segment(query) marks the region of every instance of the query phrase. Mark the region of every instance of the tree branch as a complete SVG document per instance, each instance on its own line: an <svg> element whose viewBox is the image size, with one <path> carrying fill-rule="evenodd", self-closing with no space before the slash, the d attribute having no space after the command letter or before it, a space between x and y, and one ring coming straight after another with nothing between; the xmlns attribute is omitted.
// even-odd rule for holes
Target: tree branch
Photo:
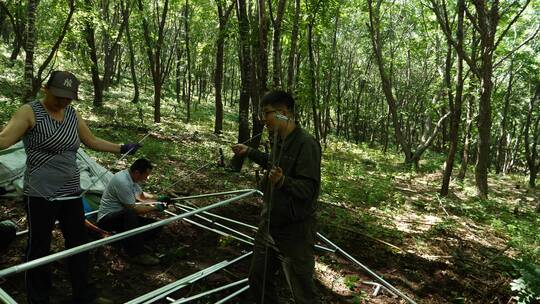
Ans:
<svg viewBox="0 0 540 304"><path fill-rule="evenodd" d="M499 37L494 45L493 49L496 49L498 45L502 40L508 31L511 27L517 20L522 14L530 2L532 0L527 0L523 7L521 9L511 21Z"/></svg>
<svg viewBox="0 0 540 304"><path fill-rule="evenodd" d="M535 32L525 40L519 45L511 51L509 52L502 58L493 65L493 69L495 69L505 60L509 57L513 55L514 53L520 49L529 42L535 38L540 31L540 24L539 24Z"/></svg>
<svg viewBox="0 0 540 304"><path fill-rule="evenodd" d="M56 54L66 34L71 20L75 10L74 0L68 0L69 8L70 10L67 18L64 24L61 32L58 38L52 48L51 51L46 59L40 67L38 71L37 76L34 83L36 85L40 85L43 79L41 76L43 72L47 67L50 62Z"/></svg>

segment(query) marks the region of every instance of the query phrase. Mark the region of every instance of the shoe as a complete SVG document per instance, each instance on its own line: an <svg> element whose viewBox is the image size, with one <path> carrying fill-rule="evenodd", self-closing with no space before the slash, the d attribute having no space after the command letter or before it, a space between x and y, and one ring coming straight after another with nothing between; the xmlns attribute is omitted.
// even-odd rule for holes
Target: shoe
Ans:
<svg viewBox="0 0 540 304"><path fill-rule="evenodd" d="M132 258L132 262L136 263L137 264L149 266L156 265L160 263L160 261L159 259L148 254L141 254Z"/></svg>

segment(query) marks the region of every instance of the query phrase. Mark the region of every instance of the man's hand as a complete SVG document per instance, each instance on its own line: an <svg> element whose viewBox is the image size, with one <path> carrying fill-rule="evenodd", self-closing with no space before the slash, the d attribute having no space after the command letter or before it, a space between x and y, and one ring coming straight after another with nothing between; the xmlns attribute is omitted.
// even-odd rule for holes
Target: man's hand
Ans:
<svg viewBox="0 0 540 304"><path fill-rule="evenodd" d="M232 149L235 154L239 156L243 156L243 155L247 154L248 150L248 146L247 146L243 144L237 144L233 146Z"/></svg>
<svg viewBox="0 0 540 304"><path fill-rule="evenodd" d="M273 167L270 171L268 177L269 181L274 185L280 186L280 184L282 181L282 180L284 177L282 168L278 167Z"/></svg>

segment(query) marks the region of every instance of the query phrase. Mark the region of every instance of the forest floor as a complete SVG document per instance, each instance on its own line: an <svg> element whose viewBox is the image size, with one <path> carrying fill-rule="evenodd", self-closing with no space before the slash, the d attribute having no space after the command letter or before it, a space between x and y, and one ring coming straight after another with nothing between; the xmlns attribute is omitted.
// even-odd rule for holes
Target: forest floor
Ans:
<svg viewBox="0 0 540 304"><path fill-rule="evenodd" d="M507 303L513 301L510 283L520 276L514 262L525 259L539 264L540 220L535 210L539 193L527 189L525 177L516 175L490 176L490 199L482 200L475 198L473 167L463 181L452 180L450 196L443 198L438 196L444 155L428 152L417 171L404 166L400 155L394 152L382 153L380 148L348 143L334 137L324 149L322 191L319 210L320 232L394 286L419 303ZM181 196L256 187L256 165L247 162L241 174L216 165L221 147L230 158L230 146L235 142L236 116L231 108L225 115L225 134L218 136L212 133L213 111L211 105L195 104L190 124L184 122L185 116L178 107L165 107L162 124L152 124L150 100L145 100L138 106L127 102L129 90L108 92L105 108L92 110L88 102L75 104L96 135L115 142L133 142L150 133L137 155L118 163L116 155L88 152L103 166L114 172L124 168L137 157L147 157L157 164L144 189L161 194L167 189ZM250 246L199 228L187 222L180 221L169 225L148 246L161 257L160 265L148 267L131 263L119 247L107 245L91 251L92 276L101 295L122 303L223 260L230 260L250 251ZM316 258L316 277L321 303L405 303L384 290L375 295L373 287L365 282L377 281L345 257L337 254L319 252ZM187 297L246 277L249 266L248 258L172 294L173 298ZM248 198L212 211L256 226L262 202L257 198ZM52 303L59 303L69 295L69 282L64 261L52 263L54 286ZM0 214L17 222L22 229L27 226L21 200L0 199ZM0 269L22 263L27 239L20 237L0 258ZM1 287L21 303L25 303L23 274L17 274L0 283ZM236 288L205 298L197 303L212 303L240 288ZM292 303L283 277L278 281L281 296L285 303ZM53 251L63 250L63 243L60 231L54 230ZM0 97L11 111L18 106L12 97ZM216 198L190 201L197 207L220 200ZM230 303L248 303L245 294L232 299ZM87 88L83 88L82 100L91 100ZM1 78L0 88L13 85L5 78ZM139 109L144 113L142 121L137 113ZM165 218L165 214L156 214L154 218ZM244 233L253 234L248 228Z"/></svg>

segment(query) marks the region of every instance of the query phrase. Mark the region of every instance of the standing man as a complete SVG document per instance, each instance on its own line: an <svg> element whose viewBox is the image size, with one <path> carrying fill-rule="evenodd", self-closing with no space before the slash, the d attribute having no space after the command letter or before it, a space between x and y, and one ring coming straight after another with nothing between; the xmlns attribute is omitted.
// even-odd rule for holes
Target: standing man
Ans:
<svg viewBox="0 0 540 304"><path fill-rule="evenodd" d="M262 182L264 206L261 215L261 219L256 236L249 277L250 288L256 302L265 304L278 303L277 292L274 285L276 274L281 267L296 304L314 304L319 303L316 293L313 279L314 267L314 247L316 232L316 208L320 187L321 148L318 142L295 122L294 107L294 99L290 94L282 91L271 91L262 98L262 113L261 118L270 132L274 132L275 140L271 153L267 154L240 144L233 146L234 153L241 156L245 155L268 171Z"/></svg>
<svg viewBox="0 0 540 304"><path fill-rule="evenodd" d="M27 217L29 228L26 260L30 261L48 255L50 250L51 237L54 224L58 218L67 249L86 243L85 221L81 194L79 169L76 162L76 156L81 142L90 148L97 151L117 153L133 153L141 146L137 144L115 144L94 136L83 119L70 104L78 98L79 81L72 73L64 71L53 71L47 83L43 88L45 95L42 101L37 100L24 105L15 113L6 126L0 133L0 150L8 148L22 138L27 157L24 181L24 193L27 206ZM88 286L88 254L84 252L68 258L68 267L71 280L74 303L96 303L95 291ZM49 267L45 265L28 270L25 275L28 303L33 304L48 304L52 281Z"/></svg>
<svg viewBox="0 0 540 304"><path fill-rule="evenodd" d="M152 171L152 165L147 159L139 158L130 167L130 168L116 173L110 181L105 190L102 196L99 209L97 225L102 229L109 231L123 232L129 230L155 222L154 219L139 216L153 211L163 211L166 206L162 203L156 203L156 196L142 191L140 184L147 180ZM145 265L154 265L159 263L159 259L149 254L143 253L145 242L153 238L160 229L158 228L130 237L124 240L123 245L128 254L132 257L134 262ZM168 197L161 196L157 199L162 202L169 202Z"/></svg>

